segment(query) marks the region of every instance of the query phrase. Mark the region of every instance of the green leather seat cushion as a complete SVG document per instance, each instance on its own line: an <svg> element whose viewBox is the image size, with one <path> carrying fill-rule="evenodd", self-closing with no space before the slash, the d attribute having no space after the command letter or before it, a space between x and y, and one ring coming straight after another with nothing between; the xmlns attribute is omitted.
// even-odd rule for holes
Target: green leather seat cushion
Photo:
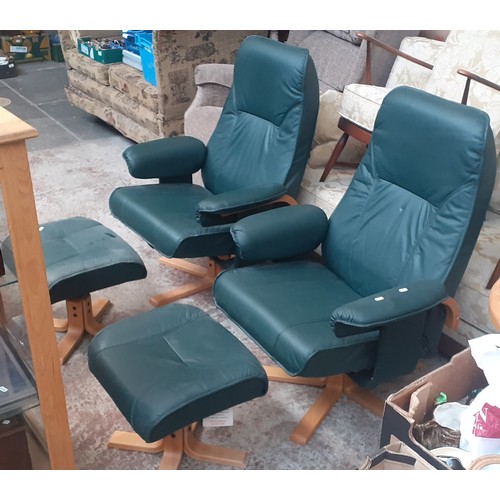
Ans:
<svg viewBox="0 0 500 500"><path fill-rule="evenodd" d="M325 266L313 261L293 262L238 268L220 274L214 285L214 296L218 306L244 330L273 359L278 361L289 374L315 377L360 370L373 366L377 335L371 332L344 338L337 338L332 330L331 317L333 310L338 306L359 299L359 295Z"/></svg>
<svg viewBox="0 0 500 500"><path fill-rule="evenodd" d="M211 227L205 227L198 223L196 215L199 201L214 196L203 187L195 184L151 184L118 188L112 193L109 203L112 213L120 220L126 221L128 227L140 235L153 248L167 257L196 257L200 255L213 256L231 254L233 247L233 243L229 231L230 225L225 224ZM168 217L168 224L164 223Z"/></svg>
<svg viewBox="0 0 500 500"><path fill-rule="evenodd" d="M266 394L268 387L267 377L260 363L243 345L239 340L200 309L184 304L171 304L115 323L105 328L91 342L88 353L89 368L112 399L137 434L148 442L160 439L190 424L223 410Z"/></svg>
<svg viewBox="0 0 500 500"><path fill-rule="evenodd" d="M145 278L147 274L143 261L133 248L118 235L108 228L96 221L83 217L72 217L39 225L51 302L55 303L64 300L80 298L94 291L131 281ZM9 236L2 244L2 251L6 265L15 274L15 266L11 240Z"/></svg>

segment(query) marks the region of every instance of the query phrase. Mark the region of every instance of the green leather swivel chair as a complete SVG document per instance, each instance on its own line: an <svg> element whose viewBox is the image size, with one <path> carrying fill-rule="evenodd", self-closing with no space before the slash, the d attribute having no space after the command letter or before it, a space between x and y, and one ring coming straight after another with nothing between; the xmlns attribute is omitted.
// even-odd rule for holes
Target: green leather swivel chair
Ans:
<svg viewBox="0 0 500 500"><path fill-rule="evenodd" d="M132 176L141 179L159 179L158 183L117 188L111 195L109 204L113 215L140 236L165 257L161 262L203 278L199 281L151 298L152 305L158 306L209 288L219 270L216 258L231 256L235 248L229 230L233 222L251 213L295 203L309 155L315 128L319 102L318 81L315 68L307 50L286 45L271 39L251 35L245 39L239 48L235 64L234 81L215 131L207 145L194 137L184 136L161 139L131 146L123 155ZM209 269L205 270L184 259L209 256ZM204 185L192 184L192 175L199 171Z"/></svg>
<svg viewBox="0 0 500 500"><path fill-rule="evenodd" d="M221 273L215 281L213 292L216 304L260 346L278 366L267 369L270 380L321 385L326 389L291 434L292 441L305 445L342 393L381 415L384 403L374 397L368 390L394 377L412 372L421 357L436 354L446 314L466 267L482 225L495 178L495 148L488 115L478 109L461 105L409 87L399 87L387 95L378 115L371 143L344 196L329 220L319 207L306 205L281 208L244 219L232 227L238 265ZM317 249L320 244L322 260L297 258Z"/></svg>

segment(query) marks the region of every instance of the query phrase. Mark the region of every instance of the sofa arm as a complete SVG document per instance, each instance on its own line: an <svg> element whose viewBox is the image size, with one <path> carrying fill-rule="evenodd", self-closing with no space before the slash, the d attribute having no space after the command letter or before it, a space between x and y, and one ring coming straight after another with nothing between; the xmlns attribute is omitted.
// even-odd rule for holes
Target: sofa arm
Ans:
<svg viewBox="0 0 500 500"><path fill-rule="evenodd" d="M416 282L405 287L397 287L342 305L334 310L331 317L331 324L337 337L345 337L354 335L382 325L402 320L419 313L426 311L443 302L449 297L443 283L432 280Z"/></svg>
<svg viewBox="0 0 500 500"><path fill-rule="evenodd" d="M325 237L328 229L328 220L326 214L319 208L313 205L297 205L279 208L248 217L233 225L230 231L236 247L236 257L241 261L249 263L278 259L283 259L302 255L315 249L321 244Z"/></svg>
<svg viewBox="0 0 500 500"><path fill-rule="evenodd" d="M146 179L159 178L163 180L177 179L190 176L201 168L205 160L206 152L206 147L203 142L195 138L186 136L163 138L131 146L124 151L123 157L132 176L139 179Z"/></svg>

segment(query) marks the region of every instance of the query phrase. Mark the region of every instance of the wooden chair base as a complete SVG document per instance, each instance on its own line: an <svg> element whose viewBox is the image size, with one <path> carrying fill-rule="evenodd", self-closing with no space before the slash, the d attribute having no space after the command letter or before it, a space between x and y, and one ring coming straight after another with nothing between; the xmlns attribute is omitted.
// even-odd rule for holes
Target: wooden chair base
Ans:
<svg viewBox="0 0 500 500"><path fill-rule="evenodd" d="M204 461L243 469L247 466L248 455L246 451L221 447L204 443L195 436L197 422L180 430L160 440L148 444L135 433L118 431L114 432L108 443L108 447L150 453L164 453L159 466L160 470L178 470L184 455L199 461Z"/></svg>
<svg viewBox="0 0 500 500"><path fill-rule="evenodd" d="M270 381L282 382L320 387L324 387L323 391L298 424L290 435L290 440L297 444L306 445L322 422L343 394L348 398L358 403L376 415L382 417L385 402L368 391L360 387L356 384L346 375L339 375L321 378L291 377L279 367L267 367L266 365L265 369Z"/></svg>
<svg viewBox="0 0 500 500"><path fill-rule="evenodd" d="M167 258L161 257L160 263L169 267L183 271L195 277L200 278L197 281L183 285L173 290L156 295L150 298L150 302L155 308L181 299L209 289L213 286L214 281L220 271L220 267L213 259L209 259L208 269L182 259L174 258Z"/></svg>
<svg viewBox="0 0 500 500"><path fill-rule="evenodd" d="M54 327L57 332L66 332L65 337L58 343L58 352L61 365L64 364L80 342L84 334L87 333L93 336L97 334L104 326L99 321L100 317L111 304L109 300L105 299L100 299L93 304L89 294L84 297L66 301L67 315L67 319L54 319Z"/></svg>

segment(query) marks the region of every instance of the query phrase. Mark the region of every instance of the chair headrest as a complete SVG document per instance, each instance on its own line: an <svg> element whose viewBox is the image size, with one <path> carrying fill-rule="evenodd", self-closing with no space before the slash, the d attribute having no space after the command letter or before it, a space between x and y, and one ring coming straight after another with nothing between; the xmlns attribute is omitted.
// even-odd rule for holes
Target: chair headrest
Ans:
<svg viewBox="0 0 500 500"><path fill-rule="evenodd" d="M252 35L246 38L240 46L234 69L235 104L238 110L255 115L267 120L277 126L281 124L292 105L302 103L304 79L308 63L313 64L309 57L309 50L290 46L283 43L256 35ZM287 84L283 86L283 75L287 75Z"/></svg>
<svg viewBox="0 0 500 500"><path fill-rule="evenodd" d="M481 110L444 99L424 91L409 87L396 87L386 96L377 117L371 143L374 149L369 156L365 157L368 161L375 160L371 167L372 172L378 177L408 190L435 206L439 206L455 190L482 173L478 165L484 158L486 136L491 133L489 116Z"/></svg>

